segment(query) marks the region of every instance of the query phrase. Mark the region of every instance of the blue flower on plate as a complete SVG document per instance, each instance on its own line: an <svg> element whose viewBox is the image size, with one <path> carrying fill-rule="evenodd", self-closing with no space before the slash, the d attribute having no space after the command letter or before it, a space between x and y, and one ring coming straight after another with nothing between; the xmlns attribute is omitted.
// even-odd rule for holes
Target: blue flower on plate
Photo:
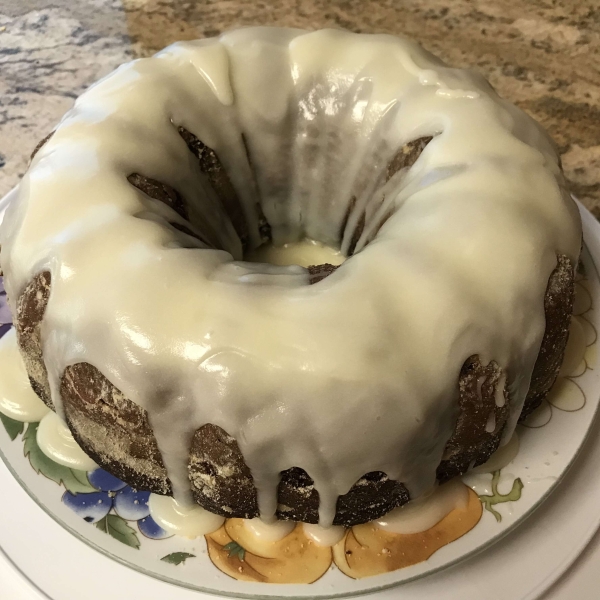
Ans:
<svg viewBox="0 0 600 600"><path fill-rule="evenodd" d="M113 510L118 516L127 521L136 521L142 534L153 539L163 539L171 535L163 529L152 519L148 505L150 492L136 490L102 469L97 469L87 474L90 484L99 491L84 493L73 493L68 491L63 494L62 502L89 523L96 523L102 520Z"/></svg>

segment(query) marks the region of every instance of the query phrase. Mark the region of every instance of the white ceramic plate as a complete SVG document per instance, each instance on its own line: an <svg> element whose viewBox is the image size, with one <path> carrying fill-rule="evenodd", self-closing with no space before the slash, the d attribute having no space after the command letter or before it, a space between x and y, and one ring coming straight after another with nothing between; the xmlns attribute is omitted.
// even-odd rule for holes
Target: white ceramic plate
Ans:
<svg viewBox="0 0 600 600"><path fill-rule="evenodd" d="M471 556L505 535L526 518L556 486L579 451L595 415L600 395L600 370L587 369L576 377L566 378L562 385L568 392L555 400L555 407L548 404L538 413L536 425L540 425L550 418L542 427L535 429L521 428L521 453L501 474L498 480L493 509L502 517L499 523L490 511L484 511L483 518L468 534L438 550L428 560L400 570L369 578L356 580L345 575L330 562L323 577L309 585L283 585L240 582L219 571L209 560L206 551L206 542L203 538L192 541L174 537L157 540L143 537L145 526L133 518L127 520L111 509L118 530L113 538L82 519L61 500L66 493L64 487L34 471L23 452L23 441L19 435L13 442L4 430L0 431L0 450L7 465L27 492L46 512L78 538L108 556L140 572L184 588L202 590L209 593L249 597L328 597L354 595L404 583L442 569ZM597 240L598 225L590 214L584 211L585 239L590 252L585 252L584 261L588 277L589 300L600 297L600 285L593 257L600 264L600 245ZM600 323L600 312L590 307L584 290L578 309L593 329L598 330ZM177 566L159 559L176 552L185 552L195 555ZM481 488L491 483L491 475L469 480L481 493L490 494ZM509 490L518 488L517 480L521 481L523 487L519 501L510 501ZM591 343L586 353L588 366L595 366L595 345ZM129 578L134 572L119 568L120 577ZM106 563L105 558L95 555L99 568ZM597 526L597 517L590 525L591 532ZM415 588L412 584L403 586L403 591ZM561 403L569 412L556 408ZM90 493L103 494L90 488ZM77 483L66 484L77 487Z"/></svg>

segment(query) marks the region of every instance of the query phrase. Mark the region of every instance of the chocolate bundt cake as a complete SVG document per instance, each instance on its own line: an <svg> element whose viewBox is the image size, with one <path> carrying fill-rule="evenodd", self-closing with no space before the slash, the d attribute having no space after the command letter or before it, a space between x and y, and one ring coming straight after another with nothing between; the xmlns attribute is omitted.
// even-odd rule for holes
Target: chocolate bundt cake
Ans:
<svg viewBox="0 0 600 600"><path fill-rule="evenodd" d="M66 421L81 447L102 467L138 489L193 500L211 512L230 517L260 517L352 525L375 519L432 487L482 463L511 436L518 421L537 407L556 379L567 339L574 292L573 280L582 240L579 212L566 190L556 149L535 121L503 99L477 74L449 67L407 39L342 32L257 28L230 32L214 39L174 44L154 57L126 64L85 92L52 133L38 146L0 231L1 264L32 389ZM340 250L347 260L340 265L276 266L243 259L262 244L285 245L307 238Z"/></svg>

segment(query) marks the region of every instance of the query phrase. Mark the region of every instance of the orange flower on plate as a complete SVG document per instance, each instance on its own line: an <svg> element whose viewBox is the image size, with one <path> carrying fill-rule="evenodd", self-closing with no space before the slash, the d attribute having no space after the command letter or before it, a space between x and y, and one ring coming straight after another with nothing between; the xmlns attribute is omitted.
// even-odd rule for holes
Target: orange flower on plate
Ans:
<svg viewBox="0 0 600 600"><path fill-rule="evenodd" d="M468 501L466 507L456 508L429 530L413 534L397 534L384 531L371 524L357 525L348 530L343 539L332 548L318 546L304 534L302 525L298 524L290 534L278 542L265 542L254 536L244 525L242 519L230 519L217 531L206 536L209 556L214 565L224 573L238 580L268 583L312 583L324 575L332 564L332 558L340 570L348 576L357 579L400 569L426 560L439 549L463 536L479 522L482 514L482 505L478 497L472 490L468 489Z"/></svg>
<svg viewBox="0 0 600 600"><path fill-rule="evenodd" d="M206 537L209 556L214 565L223 572L238 580L271 583L312 583L324 575L332 564L332 553L331 548L319 546L304 535L302 524L298 524L290 534L278 542L265 542L258 539L244 526L242 519L228 519L220 529Z"/></svg>
<svg viewBox="0 0 600 600"><path fill-rule="evenodd" d="M425 561L442 547L460 538L476 526L482 515L482 505L477 495L469 488L469 498L466 508L456 508L433 527L423 532L411 534L398 534L387 532L369 523L353 527L333 549L334 561L338 568L348 576L357 579L394 571Z"/></svg>

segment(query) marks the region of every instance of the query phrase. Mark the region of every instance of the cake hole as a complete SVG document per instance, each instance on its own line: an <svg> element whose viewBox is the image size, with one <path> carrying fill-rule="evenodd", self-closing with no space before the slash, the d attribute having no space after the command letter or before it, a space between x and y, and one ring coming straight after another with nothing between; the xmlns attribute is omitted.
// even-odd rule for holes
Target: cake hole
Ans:
<svg viewBox="0 0 600 600"><path fill-rule="evenodd" d="M286 266L297 265L303 267L326 264L337 266L341 265L344 261L346 257L337 249L314 240L309 239L305 239L300 241L288 243L281 246L276 246L269 242L255 249L248 251L244 257L245 261L260 263L266 263L278 266Z"/></svg>
<svg viewBox="0 0 600 600"><path fill-rule="evenodd" d="M354 194L349 200L339 231L339 239L333 247L314 239L305 239L276 246L272 244L272 228L264 213L260 198L254 207L255 215L247 215L226 171L216 151L183 126L173 123L174 128L196 160L199 170L206 178L219 200L224 213L237 233L242 246L243 260L255 263L263 263L279 266L293 266L310 267L310 283L316 283L329 275L350 256L366 247L377 235L382 226L394 213L394 206L381 210L367 206L364 198L359 202ZM210 247L217 247L214 242L208 243L197 224L189 221L190 208L179 192L166 184L137 173L128 175L129 182L149 196L167 204L192 226L170 222L173 227L198 239ZM383 186L413 165L433 137L428 136L409 141L393 153L386 163L376 168L373 194L378 195ZM246 138L241 134L249 165L254 170ZM382 205L386 195L381 195Z"/></svg>

